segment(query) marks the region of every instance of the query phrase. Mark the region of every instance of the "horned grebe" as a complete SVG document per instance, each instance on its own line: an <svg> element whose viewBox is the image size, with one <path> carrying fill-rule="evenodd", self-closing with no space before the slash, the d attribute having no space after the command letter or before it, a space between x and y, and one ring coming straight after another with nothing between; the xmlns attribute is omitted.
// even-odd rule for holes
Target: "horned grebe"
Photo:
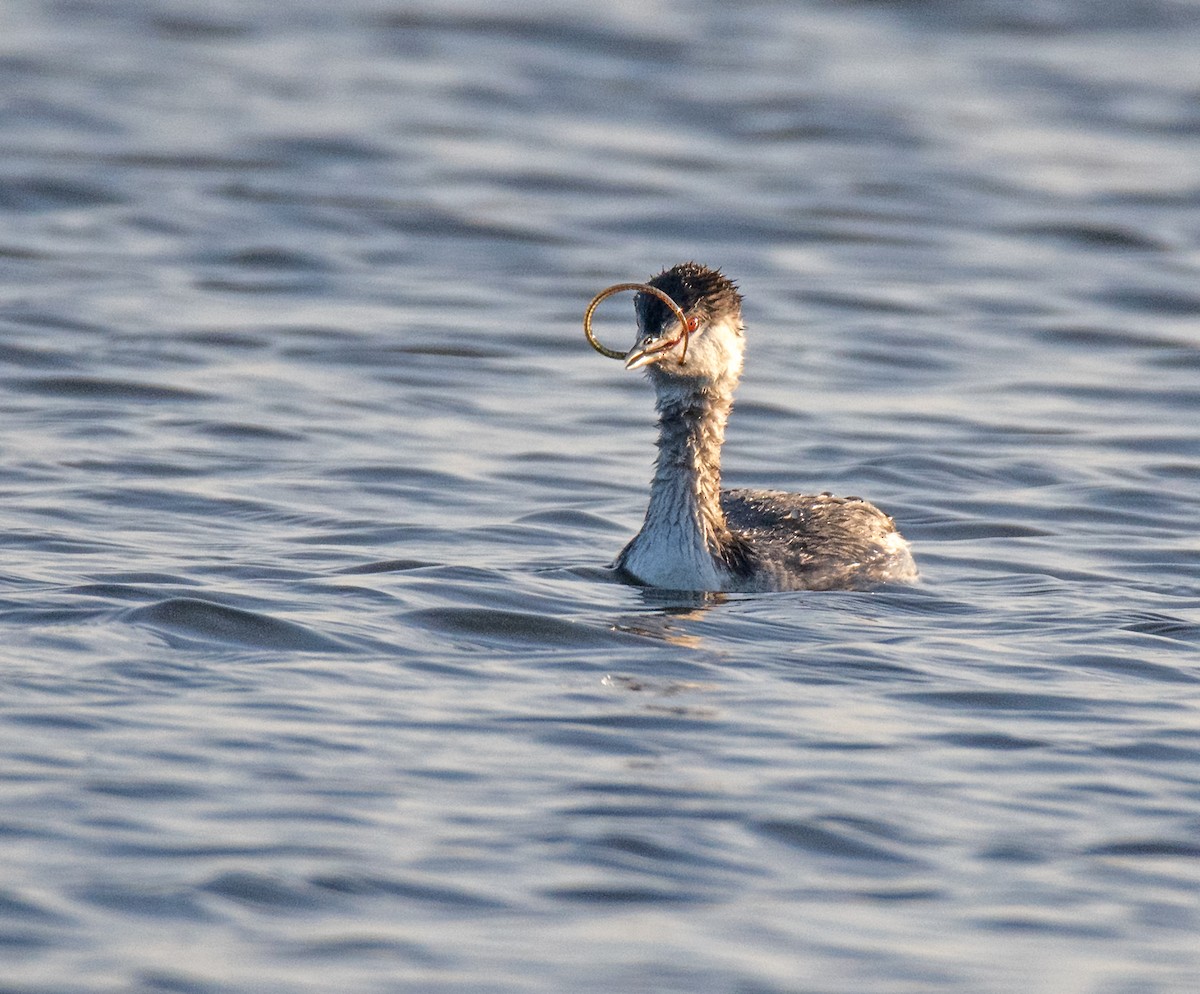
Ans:
<svg viewBox="0 0 1200 994"><path fill-rule="evenodd" d="M860 497L811 496L772 491L720 490L720 454L734 393L742 369L744 337L740 295L734 283L719 272L690 261L666 270L645 284L623 284L597 295L584 322L590 342L606 354L623 357L600 346L591 335L590 317L596 303L608 293L642 286L635 300L638 331L634 346L624 357L626 369L645 369L654 387L659 418L658 455L644 525L617 558L615 566L634 581L648 586L691 591L767 591L809 589L860 589L888 582L914 582L918 574L908 546L890 517Z"/></svg>

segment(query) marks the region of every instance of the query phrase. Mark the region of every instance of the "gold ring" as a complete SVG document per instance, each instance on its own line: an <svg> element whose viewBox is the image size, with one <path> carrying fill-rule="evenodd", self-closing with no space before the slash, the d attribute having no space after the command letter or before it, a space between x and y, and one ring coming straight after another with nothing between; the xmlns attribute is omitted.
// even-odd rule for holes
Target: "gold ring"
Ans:
<svg viewBox="0 0 1200 994"><path fill-rule="evenodd" d="M667 294L658 288L648 284L636 283L620 283L607 287L594 297L585 312L584 319L584 331L590 345L599 353L612 359L624 359L627 353L609 349L598 342L591 328L591 318L599 303L613 294L624 291L637 291L651 294L667 305L678 319L681 327L680 337L685 341L685 356L687 339L689 332L687 318L677 303Z"/></svg>

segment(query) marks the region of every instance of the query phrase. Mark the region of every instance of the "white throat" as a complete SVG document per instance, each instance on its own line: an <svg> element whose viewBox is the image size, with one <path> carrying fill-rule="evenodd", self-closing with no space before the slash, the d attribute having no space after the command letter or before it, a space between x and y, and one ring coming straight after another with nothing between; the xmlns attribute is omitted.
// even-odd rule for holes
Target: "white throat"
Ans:
<svg viewBox="0 0 1200 994"><path fill-rule="evenodd" d="M729 575L713 552L713 538L686 480L682 478L661 483L656 479L642 529L621 554L618 564L643 583L657 587L680 590L719 590L727 586Z"/></svg>
<svg viewBox="0 0 1200 994"><path fill-rule="evenodd" d="M643 527L618 558L618 565L645 584L677 590L718 590L730 587L733 577L721 554L731 539L720 504L720 453L740 366L740 349L723 336L734 333L734 327L718 327L693 344L685 370L697 369L697 375L680 375L676 368L650 369L656 389L659 418L658 458ZM707 369L717 370L716 376L703 375Z"/></svg>

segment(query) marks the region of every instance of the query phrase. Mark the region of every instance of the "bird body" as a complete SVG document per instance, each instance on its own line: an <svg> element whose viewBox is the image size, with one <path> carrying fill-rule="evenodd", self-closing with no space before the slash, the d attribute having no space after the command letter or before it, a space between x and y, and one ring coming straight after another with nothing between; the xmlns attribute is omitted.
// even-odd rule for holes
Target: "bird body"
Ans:
<svg viewBox="0 0 1200 994"><path fill-rule="evenodd" d="M908 546L890 517L862 498L721 489L720 452L742 365L744 338L740 296L734 284L716 270L686 262L661 273L648 283L670 295L688 321L684 329L673 310L650 293L639 293L635 303L639 336L625 359L628 369L645 368L655 389L659 423L658 453L644 525L618 556L615 565L633 581L650 586L691 591L749 591L865 588L888 582L913 582L918 574Z"/></svg>

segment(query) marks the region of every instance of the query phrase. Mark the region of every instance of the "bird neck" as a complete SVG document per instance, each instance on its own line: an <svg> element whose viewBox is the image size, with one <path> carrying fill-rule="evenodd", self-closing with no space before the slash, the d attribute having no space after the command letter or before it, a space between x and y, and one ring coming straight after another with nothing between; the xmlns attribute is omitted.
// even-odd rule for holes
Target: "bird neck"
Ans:
<svg viewBox="0 0 1200 994"><path fill-rule="evenodd" d="M660 391L657 403L659 418L658 453L645 526L653 532L658 524L684 525L711 555L718 555L730 536L720 502L721 481L720 458L727 420L732 407L732 390L707 386L685 391Z"/></svg>

